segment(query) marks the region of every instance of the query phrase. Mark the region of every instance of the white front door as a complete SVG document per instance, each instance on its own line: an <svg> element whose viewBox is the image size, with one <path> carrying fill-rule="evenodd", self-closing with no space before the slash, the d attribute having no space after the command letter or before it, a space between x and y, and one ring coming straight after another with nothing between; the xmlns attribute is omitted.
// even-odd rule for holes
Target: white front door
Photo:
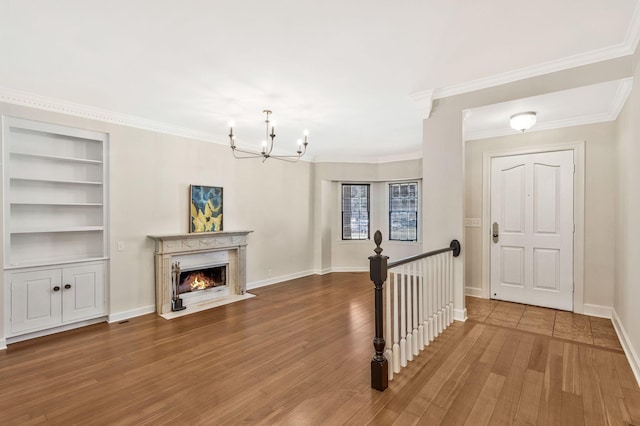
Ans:
<svg viewBox="0 0 640 426"><path fill-rule="evenodd" d="M573 311L573 178L574 172L573 151L569 150L491 158L491 298L559 309Z"/></svg>

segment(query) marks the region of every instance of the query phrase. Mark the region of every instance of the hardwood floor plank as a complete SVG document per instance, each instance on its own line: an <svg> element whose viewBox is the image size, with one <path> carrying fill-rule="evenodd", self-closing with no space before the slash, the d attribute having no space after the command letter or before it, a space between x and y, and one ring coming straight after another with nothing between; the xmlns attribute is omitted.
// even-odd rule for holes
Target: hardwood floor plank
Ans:
<svg viewBox="0 0 640 426"><path fill-rule="evenodd" d="M467 426L479 426L488 425L492 414L505 381L505 377L496 373L490 372L481 391L472 408L464 424Z"/></svg>
<svg viewBox="0 0 640 426"><path fill-rule="evenodd" d="M582 397L578 395L564 391L562 393L562 413L561 424L569 426L578 425L584 425L584 414Z"/></svg>
<svg viewBox="0 0 640 426"><path fill-rule="evenodd" d="M5 426L36 424L64 425L77 424L105 425L224 424L324 424L328 425L399 424L466 424L471 425L528 424L554 425L565 421L592 424L640 423L640 390L621 351L474 321L455 322L393 379L384 393L370 389L369 363L373 353L373 289L366 273L341 273L301 278L289 282L252 290L258 297L167 321L153 313L114 324L105 323L14 344L0 354L0 425ZM524 309L519 305L497 304L508 314ZM494 301L485 301L490 308Z"/></svg>
<svg viewBox="0 0 640 426"><path fill-rule="evenodd" d="M583 407L585 415L585 424L595 426L607 424L604 401L597 371L595 363L592 349L585 347L579 347L579 356L583 387Z"/></svg>
<svg viewBox="0 0 640 426"><path fill-rule="evenodd" d="M515 417L515 420L524 424L528 424L532 425L536 424L539 412L540 395L541 395L543 386L544 376L543 372L538 371L531 369L526 370L524 380L523 387Z"/></svg>
<svg viewBox="0 0 640 426"><path fill-rule="evenodd" d="M555 340L551 340L549 346L541 395L540 394L539 410L537 424L541 426L550 425L560 425L561 415L561 410L563 359L564 347L563 343Z"/></svg>

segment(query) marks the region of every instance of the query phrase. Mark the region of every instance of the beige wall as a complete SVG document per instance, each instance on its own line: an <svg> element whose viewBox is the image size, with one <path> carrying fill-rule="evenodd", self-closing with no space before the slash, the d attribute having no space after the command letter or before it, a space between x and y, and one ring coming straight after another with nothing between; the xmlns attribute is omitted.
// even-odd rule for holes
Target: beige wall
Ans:
<svg viewBox="0 0 640 426"><path fill-rule="evenodd" d="M467 109L523 98L616 79L629 77L633 71L633 60L629 56L584 66L472 92L440 99L434 101L431 116L423 122L423 202L425 207L423 211L423 246L425 250L440 247L452 238L458 238L462 243L462 254L454 263L454 313L456 319L462 319L464 315L464 260L466 256L466 244L463 225L465 196L464 191L464 151L465 147L462 134L462 112Z"/></svg>
<svg viewBox="0 0 640 426"><path fill-rule="evenodd" d="M224 187L224 230L251 230L247 252L247 278L249 287L311 273L313 269L313 230L311 164L304 161L294 164L271 160L265 163L251 160L235 160L226 146L143 130L6 104L0 104L0 114L32 119L110 133L110 314L121 314L153 308L154 302L153 241L146 237L151 234L188 232L189 212L189 184L220 186ZM126 251L115 251L119 240L125 243Z"/></svg>
<svg viewBox="0 0 640 426"><path fill-rule="evenodd" d="M374 254L375 245L372 240L354 241L343 241L341 233L341 212L340 183L371 183L371 239L375 230L380 229L383 235L383 254L394 260L420 253L422 249L422 243L405 243L388 241L388 234L386 218L386 182L401 180L421 180L421 160L403 161L377 164L345 163L314 163L314 175L316 191L316 205L321 206L317 217L321 216L320 238L317 242L316 252L318 269L324 272L339 271L368 270L368 257Z"/></svg>
<svg viewBox="0 0 640 426"><path fill-rule="evenodd" d="M585 141L585 178L584 299L585 304L611 308L613 304L614 253L615 241L613 237L615 194L612 190L615 186L615 122L572 127L546 131L536 131L502 137L466 142L465 157L465 218L483 218L483 156L484 152L524 149L563 143ZM481 228L467 227L465 231L466 250L465 263L465 283L468 293L477 294L484 284L488 289L489 283L483 283L481 249Z"/></svg>
<svg viewBox="0 0 640 426"><path fill-rule="evenodd" d="M638 221L640 208L640 117L640 62L634 74L635 86L618 120L617 185L616 247L614 306L614 322L625 337L626 343L625 350L635 373L636 378L640 383L640 232L640 222Z"/></svg>

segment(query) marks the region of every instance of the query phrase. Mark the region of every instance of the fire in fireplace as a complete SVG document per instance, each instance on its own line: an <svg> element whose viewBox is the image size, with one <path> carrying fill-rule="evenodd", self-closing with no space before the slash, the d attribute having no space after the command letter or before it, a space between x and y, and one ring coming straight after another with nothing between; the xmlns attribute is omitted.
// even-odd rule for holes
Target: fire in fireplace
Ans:
<svg viewBox="0 0 640 426"><path fill-rule="evenodd" d="M224 265L189 271L182 271L180 274L180 283L178 289L179 294L202 290L217 287L226 286L226 267Z"/></svg>

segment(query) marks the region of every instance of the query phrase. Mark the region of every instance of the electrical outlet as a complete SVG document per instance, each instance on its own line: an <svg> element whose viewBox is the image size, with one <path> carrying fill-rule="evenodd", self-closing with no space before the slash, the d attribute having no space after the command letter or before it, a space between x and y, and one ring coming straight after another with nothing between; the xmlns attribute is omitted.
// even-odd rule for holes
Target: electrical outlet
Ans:
<svg viewBox="0 0 640 426"><path fill-rule="evenodd" d="M117 251L124 251L125 249L125 243L121 241L120 241L118 242L117 243Z"/></svg>
<svg viewBox="0 0 640 426"><path fill-rule="evenodd" d="M271 277L272 275L272 271L270 268L267 272L268 277Z"/></svg>

